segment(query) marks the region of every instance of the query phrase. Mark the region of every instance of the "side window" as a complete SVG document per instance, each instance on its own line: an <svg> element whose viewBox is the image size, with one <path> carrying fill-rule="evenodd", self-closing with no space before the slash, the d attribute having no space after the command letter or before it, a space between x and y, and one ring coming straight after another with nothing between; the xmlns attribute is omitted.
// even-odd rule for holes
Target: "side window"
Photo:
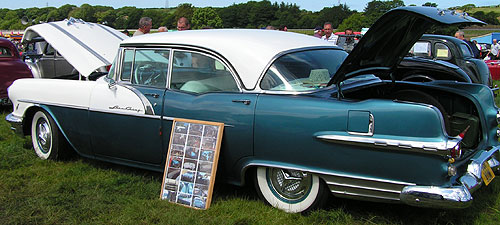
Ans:
<svg viewBox="0 0 500 225"><path fill-rule="evenodd" d="M451 51L450 53L449 47L442 43L437 43L435 44L436 58L442 60L448 60L452 58Z"/></svg>
<svg viewBox="0 0 500 225"><path fill-rule="evenodd" d="M170 50L165 50L146 49L142 50L136 50L135 53L133 68L132 81L133 84L150 86L157 87L166 87L166 81L169 63L169 56Z"/></svg>
<svg viewBox="0 0 500 225"><path fill-rule="evenodd" d="M130 81L131 73L132 69L132 65L134 56L134 50L128 49L127 48L124 52L122 67L121 74L121 80L124 81Z"/></svg>
<svg viewBox="0 0 500 225"><path fill-rule="evenodd" d="M426 41L419 41L414 44L415 45L411 48L410 52L412 55L417 56L428 58L430 58L432 57L431 52L431 43Z"/></svg>
<svg viewBox="0 0 500 225"><path fill-rule="evenodd" d="M467 44L463 43L459 45L461 46L460 47L464 57L473 57L473 56L472 52L470 48Z"/></svg>
<svg viewBox="0 0 500 225"><path fill-rule="evenodd" d="M0 47L0 57L12 57L11 51L8 48Z"/></svg>
<svg viewBox="0 0 500 225"><path fill-rule="evenodd" d="M53 47L49 44L47 44L45 55L54 55L55 53L55 51Z"/></svg>
<svg viewBox="0 0 500 225"><path fill-rule="evenodd" d="M171 79L170 89L200 94L211 92L240 92L236 82L227 67L223 63L216 59L204 54L184 51L175 51L173 55L173 67Z"/></svg>

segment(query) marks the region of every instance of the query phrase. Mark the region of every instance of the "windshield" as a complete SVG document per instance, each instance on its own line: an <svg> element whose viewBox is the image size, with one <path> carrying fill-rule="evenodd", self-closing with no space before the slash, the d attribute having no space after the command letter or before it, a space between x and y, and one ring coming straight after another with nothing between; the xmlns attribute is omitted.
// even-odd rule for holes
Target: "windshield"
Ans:
<svg viewBox="0 0 500 225"><path fill-rule="evenodd" d="M280 91L292 91L296 92L305 91L309 91L324 88L348 55L345 51L333 49L321 49L319 50L310 50L286 54L275 60L266 73L260 85L263 90Z"/></svg>

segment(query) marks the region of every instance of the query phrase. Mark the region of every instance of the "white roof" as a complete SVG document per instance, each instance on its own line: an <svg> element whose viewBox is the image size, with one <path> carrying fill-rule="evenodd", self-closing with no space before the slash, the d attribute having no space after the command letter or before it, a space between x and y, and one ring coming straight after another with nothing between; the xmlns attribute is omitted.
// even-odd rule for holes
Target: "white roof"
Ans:
<svg viewBox="0 0 500 225"><path fill-rule="evenodd" d="M294 49L310 47L332 47L332 43L307 35L281 31L263 30L239 29L217 29L215 30L200 30L160 33L150 34L133 37L122 42L122 44L163 44L186 45L194 46L209 49L218 53L225 57L232 65L240 77L244 85L248 89L254 89L259 78L265 68L277 54Z"/></svg>
<svg viewBox="0 0 500 225"><path fill-rule="evenodd" d="M62 21L45 23L31 26L27 28L22 41L29 41L36 37L40 36L51 45L77 70L84 76L88 76L95 70L103 66L110 65L113 61L118 51L119 43L128 37L115 29L99 24L86 22L71 18L72 19Z"/></svg>

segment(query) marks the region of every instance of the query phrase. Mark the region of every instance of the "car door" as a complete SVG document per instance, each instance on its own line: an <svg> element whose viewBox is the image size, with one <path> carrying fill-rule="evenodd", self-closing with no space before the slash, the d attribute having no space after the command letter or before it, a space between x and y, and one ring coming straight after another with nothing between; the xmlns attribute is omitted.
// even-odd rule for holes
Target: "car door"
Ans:
<svg viewBox="0 0 500 225"><path fill-rule="evenodd" d="M102 80L95 88L91 97L89 117L92 135L91 141L96 156L105 159L127 163L140 164L147 167L161 168L161 164L165 153L161 137L161 126L162 104L166 87L166 81L169 65L170 49L139 49L129 48L123 50L121 54L122 61L120 70L115 73L119 75L116 82L110 81L106 82Z"/></svg>
<svg viewBox="0 0 500 225"><path fill-rule="evenodd" d="M246 93L242 92L235 73L230 68L227 63L212 55L201 52L176 50L173 54L173 63L169 88L165 93L164 112L164 129L171 129L171 122L173 118L182 118L217 122L221 122L225 125L219 162L220 172L230 171L236 162L245 157L253 155L253 131L254 111L257 97L257 93ZM169 135L165 135L163 141L168 142ZM170 133L170 130L165 130L165 133ZM232 173L224 175L231 177ZM234 172L239 174L239 170Z"/></svg>

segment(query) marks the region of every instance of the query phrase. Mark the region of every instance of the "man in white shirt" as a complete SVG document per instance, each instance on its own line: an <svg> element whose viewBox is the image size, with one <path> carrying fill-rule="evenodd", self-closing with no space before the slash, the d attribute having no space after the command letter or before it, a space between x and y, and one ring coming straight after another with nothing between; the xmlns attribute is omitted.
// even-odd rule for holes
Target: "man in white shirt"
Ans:
<svg viewBox="0 0 500 225"><path fill-rule="evenodd" d="M331 23L330 22L326 22L324 25L324 29L323 29L325 34L322 38L322 40L325 40L332 43L332 44L336 45L337 43L338 36L334 34L333 33L333 27Z"/></svg>
<svg viewBox="0 0 500 225"><path fill-rule="evenodd" d="M137 31L133 33L134 38L136 36L143 35L149 33L151 28L152 28L152 19L148 17L142 17L139 22L139 27Z"/></svg>
<svg viewBox="0 0 500 225"><path fill-rule="evenodd" d="M500 58L499 56L500 50L500 44L496 42L498 41L495 39L493 39L489 55L491 60L496 60Z"/></svg>

